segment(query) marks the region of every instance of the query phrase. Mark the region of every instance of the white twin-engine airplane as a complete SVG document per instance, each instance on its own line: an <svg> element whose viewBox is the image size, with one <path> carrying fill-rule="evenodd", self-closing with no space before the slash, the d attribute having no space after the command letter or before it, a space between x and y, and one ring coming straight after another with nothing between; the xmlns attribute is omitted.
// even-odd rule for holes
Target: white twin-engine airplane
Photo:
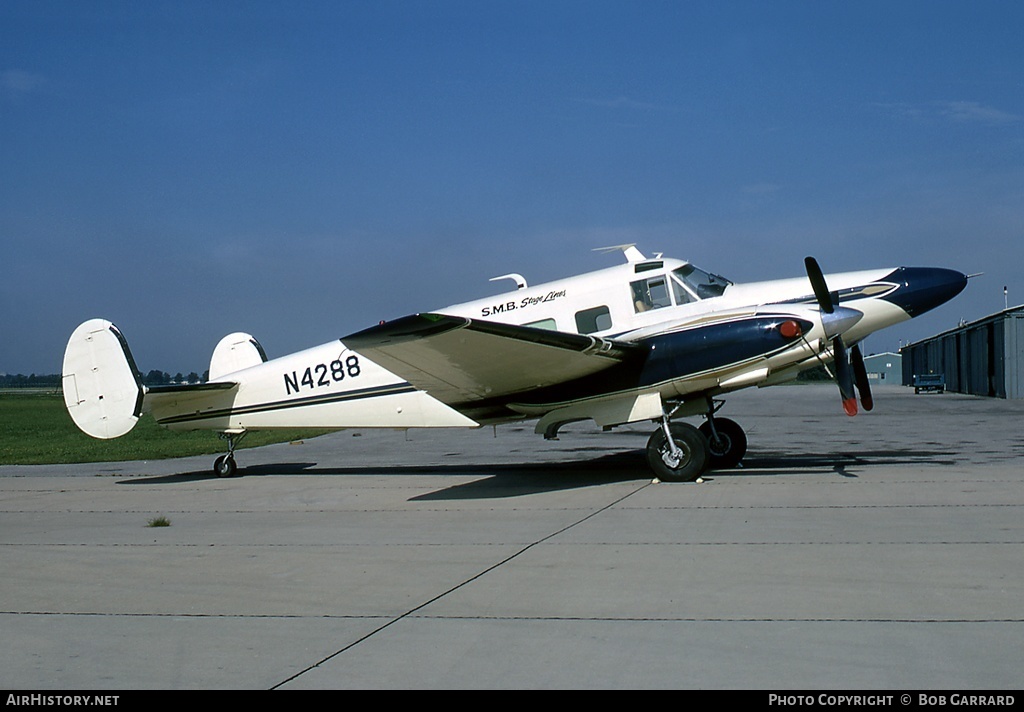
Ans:
<svg viewBox="0 0 1024 712"><path fill-rule="evenodd" d="M845 412L857 413L856 387L865 410L873 406L858 342L874 331L915 317L953 298L964 289L968 276L946 268L897 268L823 275L814 258L805 259L806 277L738 285L681 260L645 257L634 245L622 246L625 264L532 287L518 274L502 275L517 282L517 291L389 321L317 347L269 361L255 338L242 332L228 335L214 348L207 383L150 387L143 385L124 337L111 322L94 318L78 327L69 340L63 363L63 389L66 406L78 427L95 438L115 438L128 432L145 412L170 429L219 431L228 441L228 452L216 460L213 471L223 477L236 473L235 446L249 430L280 428L414 428L469 427L536 418L536 432L552 439L565 423L590 419L603 429L646 420L657 425L647 445L647 459L658 479L690 482L707 470L737 466L746 452L746 435L735 422L715 415L723 403L715 397L745 387L773 385L794 379L799 372L832 361ZM688 416L704 416L699 428L673 419Z"/></svg>

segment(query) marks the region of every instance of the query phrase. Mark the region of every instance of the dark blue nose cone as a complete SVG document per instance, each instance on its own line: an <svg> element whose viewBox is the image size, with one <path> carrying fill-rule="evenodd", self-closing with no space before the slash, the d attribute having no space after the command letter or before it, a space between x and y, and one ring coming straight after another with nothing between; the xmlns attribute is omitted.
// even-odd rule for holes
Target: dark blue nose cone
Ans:
<svg viewBox="0 0 1024 712"><path fill-rule="evenodd" d="M886 277L885 281L890 281L898 284L898 288L885 298L900 307L911 317L916 317L950 300L961 292L965 287L968 279L966 275L954 270L938 268L901 267Z"/></svg>

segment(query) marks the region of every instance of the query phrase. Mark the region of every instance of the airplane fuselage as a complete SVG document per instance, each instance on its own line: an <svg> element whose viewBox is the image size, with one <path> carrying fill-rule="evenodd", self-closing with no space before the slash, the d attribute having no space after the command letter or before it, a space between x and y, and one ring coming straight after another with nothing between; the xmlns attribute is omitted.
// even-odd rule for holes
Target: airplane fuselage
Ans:
<svg viewBox="0 0 1024 712"><path fill-rule="evenodd" d="M663 400L684 401L693 395L712 396L745 387L783 382L831 357L829 340L807 277L735 285L678 259L632 259L626 264L487 297L437 310L441 314L593 337L596 344L604 340L642 345L644 353L602 373L535 389L512 398L445 404L338 340L222 376L238 384L235 390L152 398L149 408L159 423L176 429L207 428L229 431L283 427L356 428L466 427L527 417L539 418L558 410L548 421L560 423L590 417L603 426L656 417L663 406L649 397L641 406L638 396L656 394ZM861 314L843 333L851 344L878 330L911 318L914 309L898 294L914 290L910 280L955 284L964 277L952 271L881 269L827 275L842 304ZM776 327L788 320L800 324L798 336L781 337Z"/></svg>
<svg viewBox="0 0 1024 712"><path fill-rule="evenodd" d="M520 275L513 275L517 290L386 322L335 341L269 361L255 338L243 333L228 334L213 351L207 384L144 387L124 337L112 323L98 318L79 325L68 342L62 371L64 398L71 417L83 431L97 438L115 438L129 431L145 411L169 429L215 429L227 437L229 450L213 466L219 477L235 473L234 449L249 430L280 428L424 428L469 427L527 418L536 420L536 431L552 439L566 423L589 419L602 428L643 421L660 423L647 444L647 461L659 478L692 481L708 468L734 467L746 452L746 436L736 422L715 416L714 397L742 388L771 385L795 378L802 370L832 361L844 409L851 416L858 410L855 388L865 409L873 403L859 342L871 333L913 317L953 298L968 280L957 271L931 268L896 268L823 275L814 258L805 259L806 277L738 285L681 260L644 257L635 247L625 245L626 264L530 287ZM700 414L707 419L699 428L671 419Z"/></svg>

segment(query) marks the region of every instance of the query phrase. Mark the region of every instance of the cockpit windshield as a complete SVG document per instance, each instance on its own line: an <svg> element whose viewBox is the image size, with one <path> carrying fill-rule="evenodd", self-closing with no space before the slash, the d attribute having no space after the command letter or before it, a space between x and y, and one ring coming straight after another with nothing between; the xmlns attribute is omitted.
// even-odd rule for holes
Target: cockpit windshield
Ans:
<svg viewBox="0 0 1024 712"><path fill-rule="evenodd" d="M687 264L672 271L674 291L677 303L682 303L721 296L727 287L731 286L732 282L720 276L703 271L691 264Z"/></svg>

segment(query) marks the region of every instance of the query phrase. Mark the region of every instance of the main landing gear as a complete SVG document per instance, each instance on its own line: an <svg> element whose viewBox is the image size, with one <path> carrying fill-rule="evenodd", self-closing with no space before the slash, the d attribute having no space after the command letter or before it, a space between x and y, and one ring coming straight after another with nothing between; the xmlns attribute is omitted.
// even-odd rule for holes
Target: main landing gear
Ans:
<svg viewBox="0 0 1024 712"><path fill-rule="evenodd" d="M221 438L227 440L228 444L228 453L217 458L214 463L213 470L214 474L222 478L232 477L237 474L237 467L234 456L234 451L238 444L244 437L248 431L229 431L218 434Z"/></svg>
<svg viewBox="0 0 1024 712"><path fill-rule="evenodd" d="M733 420L714 417L715 408L709 399L708 405L707 420L698 428L686 423L672 423L671 418L675 410L663 416L660 427L651 435L647 445L647 461L659 479L665 481L684 482L697 480L706 470L719 469L729 469L737 467L746 453L747 439L743 429Z"/></svg>
<svg viewBox="0 0 1024 712"><path fill-rule="evenodd" d="M708 441L710 460L709 469L732 469L739 465L747 450L747 438L743 430L735 421L725 418L710 418L698 428Z"/></svg>

